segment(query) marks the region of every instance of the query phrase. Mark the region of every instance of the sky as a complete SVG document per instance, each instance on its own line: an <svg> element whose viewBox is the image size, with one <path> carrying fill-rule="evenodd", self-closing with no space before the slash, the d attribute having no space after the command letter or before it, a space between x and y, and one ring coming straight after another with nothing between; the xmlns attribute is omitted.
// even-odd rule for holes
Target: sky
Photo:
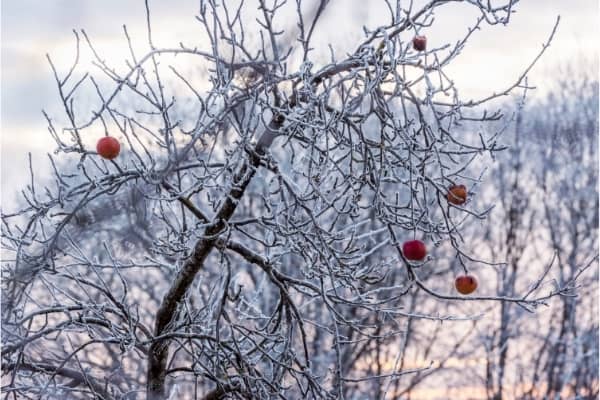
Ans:
<svg viewBox="0 0 600 400"><path fill-rule="evenodd" d="M145 38L145 10L143 0L3 0L1 6L1 171L3 204L11 203L15 189L20 186L27 167L27 152L31 152L34 165L42 165L54 146L47 129L41 110L45 109L53 116L62 114L55 82L45 54L50 54L59 69L64 70L70 65L74 51L74 36L72 30L84 28L92 38L96 46L115 61L125 58L128 44L124 40L122 27L125 23L135 43L141 44ZM530 1L518 3L516 13L508 26L486 27L474 36L461 56L446 70L453 78L465 97L483 95L506 88L533 59L550 33L557 16L561 15L561 22L554 42L532 72L530 83L537 86L540 92L550 87L560 65L597 62L597 39L599 35L598 1L594 0L556 0ZM315 58L328 55L327 43L334 43L339 51L351 51L362 36L362 24L373 28L386 12L383 1L333 0L315 34ZM159 1L150 1L154 40L159 46L172 47L182 42L202 47L196 38L200 36L201 26L195 19L198 9L198 0L181 0ZM476 15L463 6L451 4L437 14L435 24L427 32L429 46L433 46L455 41L463 34ZM43 173L44 167L35 167Z"/></svg>

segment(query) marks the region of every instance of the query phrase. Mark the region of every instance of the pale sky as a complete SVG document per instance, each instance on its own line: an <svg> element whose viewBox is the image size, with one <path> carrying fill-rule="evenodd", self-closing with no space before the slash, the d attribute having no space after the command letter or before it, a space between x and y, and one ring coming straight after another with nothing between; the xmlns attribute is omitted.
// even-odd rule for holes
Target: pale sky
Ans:
<svg viewBox="0 0 600 400"><path fill-rule="evenodd" d="M27 152L31 150L34 162L45 165L46 153L55 149L40 110L45 108L52 115L60 115L56 85L44 54L49 53L59 68L65 69L71 61L74 45L72 29L85 28L98 47L117 62L127 54L127 45L123 37L122 25L126 24L133 38L141 43L145 38L144 0L3 0L1 6L1 59L2 197L4 205L11 202L14 190L24 176L14 171L24 171L27 164ZM530 83L543 90L551 85L553 73L560 64L581 63L584 58L597 62L599 30L598 2L594 0L523 0L517 6L517 12L508 26L485 27L471 39L462 55L446 70L454 79L464 97L483 95L502 90L513 82L522 70L534 57L549 34L557 16L562 16L556 39L546 54L532 72ZM362 36L362 24L373 28L386 12L383 1L334 0L317 29L314 56L328 55L327 42L334 43L337 50L353 50ZM180 42L201 47L197 40L201 27L194 17L198 10L198 0L179 0L161 1L153 0L151 4L154 40L159 46L176 47ZM435 23L427 32L429 47L455 42L477 15L466 11L464 6L452 4L441 8Z"/></svg>

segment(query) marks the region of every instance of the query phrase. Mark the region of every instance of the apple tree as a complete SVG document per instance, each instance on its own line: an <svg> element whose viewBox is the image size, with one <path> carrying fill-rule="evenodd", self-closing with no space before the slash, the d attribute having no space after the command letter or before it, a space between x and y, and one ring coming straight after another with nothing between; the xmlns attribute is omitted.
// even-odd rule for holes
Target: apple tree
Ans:
<svg viewBox="0 0 600 400"><path fill-rule="evenodd" d="M438 303L470 301L512 303L532 311L553 297L573 293L571 283L548 288L543 275L531 278L531 289L508 294L483 291L464 296L452 290L453 281L436 282L436 247L446 244L455 276L499 264L494 260L477 258L460 233L469 222L484 220L493 205L473 206L486 164L506 147L500 138L514 115L502 113L496 101L513 92L524 98L529 89L526 75L549 45L557 27L509 88L478 99L463 99L447 70L478 30L510 23L517 1L488 2L468 1L461 5L478 11L477 16L454 41L426 36L440 8L457 6L453 1L379 2L386 15L376 26L367 27L349 52L329 45L329 57L320 56L327 14L341 2L265 0L256 2L202 0L195 21L202 30L197 42L165 47L156 45L151 8L146 1L147 36L142 51L125 26L122 45L130 55L119 63L101 50L86 31L75 31L74 62L65 69L47 57L55 76L64 116L45 115L57 150L48 156L52 179L44 181L33 174L40 160L31 160L30 181L22 191L23 208L2 213L3 270L2 331L3 388L9 397L133 399L137 398L343 398L376 393L376 398L395 397L400 377L420 371L403 364L409 322L416 319L472 319L422 311L415 294ZM402 245L418 239L425 247L425 254L407 258ZM464 130L465 125L476 123L477 131ZM93 62L82 62L85 53Z"/></svg>

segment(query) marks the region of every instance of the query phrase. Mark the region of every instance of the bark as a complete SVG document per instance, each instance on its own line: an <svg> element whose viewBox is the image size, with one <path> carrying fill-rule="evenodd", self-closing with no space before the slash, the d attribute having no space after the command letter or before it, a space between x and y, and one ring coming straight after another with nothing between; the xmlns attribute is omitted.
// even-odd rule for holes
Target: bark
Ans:
<svg viewBox="0 0 600 400"><path fill-rule="evenodd" d="M164 334L168 331L170 323L177 314L177 309L204 263L237 207L238 203L255 174L260 164L260 156L264 154L276 136L275 130L281 126L283 121L279 119L274 119L267 130L262 134L255 148L255 153L251 153L248 160L237 171L232 182L232 187L211 224L204 231L203 238L198 241L191 256L181 268L163 299L162 303L156 315L154 335L159 336ZM166 368L169 355L169 340L162 340L152 342L148 354L147 381L147 400L161 400L166 398L165 382L166 378Z"/></svg>

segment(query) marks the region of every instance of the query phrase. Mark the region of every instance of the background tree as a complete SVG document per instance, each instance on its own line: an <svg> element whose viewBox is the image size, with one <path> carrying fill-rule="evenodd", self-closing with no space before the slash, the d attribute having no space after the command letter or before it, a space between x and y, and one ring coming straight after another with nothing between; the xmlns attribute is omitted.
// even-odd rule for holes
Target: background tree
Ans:
<svg viewBox="0 0 600 400"><path fill-rule="evenodd" d="M502 387L517 387L518 391L509 395L530 398L558 398L566 396L594 396L598 389L597 367L589 367L598 357L597 351L591 350L597 341L598 319L587 313L597 308L591 304L597 300L598 207L597 184L598 83L583 66L567 68L572 74L558 73L563 77L547 97L528 106L517 120L514 135L516 145L509 154L510 161L499 163L495 173L499 189L493 193L500 201L502 211L485 236L503 238L499 240L487 240L487 244L502 243L491 252L504 252L512 270L500 269L498 279L499 289L511 294L524 288L517 275L518 270L543 268L539 260L554 253L553 263L556 267L553 277L556 285L579 287L578 295L563 296L551 303L551 313L521 322L520 313L505 305L501 306L499 326L488 339L489 356L487 370L492 378L488 378L490 398L503 399ZM503 381L511 352L510 364L514 366L522 362L519 378L511 378L509 386ZM587 270L581 266L594 266Z"/></svg>
<svg viewBox="0 0 600 400"><path fill-rule="evenodd" d="M494 5L466 2L481 13L457 42L419 51L412 47L413 36L426 33L438 8L452 6L452 2L432 1L418 5L384 2L390 18L377 27L365 29L365 39L343 57L332 51L330 60L313 59L311 49L320 20L330 2L259 1L258 9L246 2L201 1L197 19L204 31L197 44L162 49L153 43L150 8L147 3L147 52L138 54L125 27L124 36L131 53L124 65L112 64L96 49L85 31L75 32L77 51L73 66L65 71L51 62L68 123L62 130L48 114L49 132L56 141L60 164L50 155L54 181L41 187L33 175L23 194L26 204L19 211L3 213L3 246L8 255L3 270L3 383L8 396L127 398L247 398L346 398L374 392L381 398L407 389L400 377L424 370L404 363L413 320L473 319L473 315L440 315L435 305L458 301L514 303L531 310L555 296L573 293L568 279L551 288L541 284L548 271L529 279L536 289L461 297L449 291L452 280L439 281L442 272L494 267L495 262L477 259L460 233L469 222L485 218L490 208L447 204L447 186L464 182L470 189L480 186L485 154L492 156L505 148L498 140L510 121L492 101L516 90L527 93L526 75L547 47L555 32L514 83L503 92L476 100L462 100L445 68L458 57L471 35L486 25L509 24L516 0ZM402 242L416 237L427 242L433 256L420 263L408 262L401 250ZM97 140L104 135L118 136L124 151L113 161L102 160L93 149ZM94 57L94 71L81 67L78 58L84 49ZM460 129L476 120L482 127L475 136ZM432 347L440 334L435 332L426 339ZM435 251L443 242L450 253ZM419 298L435 300L421 307Z"/></svg>

